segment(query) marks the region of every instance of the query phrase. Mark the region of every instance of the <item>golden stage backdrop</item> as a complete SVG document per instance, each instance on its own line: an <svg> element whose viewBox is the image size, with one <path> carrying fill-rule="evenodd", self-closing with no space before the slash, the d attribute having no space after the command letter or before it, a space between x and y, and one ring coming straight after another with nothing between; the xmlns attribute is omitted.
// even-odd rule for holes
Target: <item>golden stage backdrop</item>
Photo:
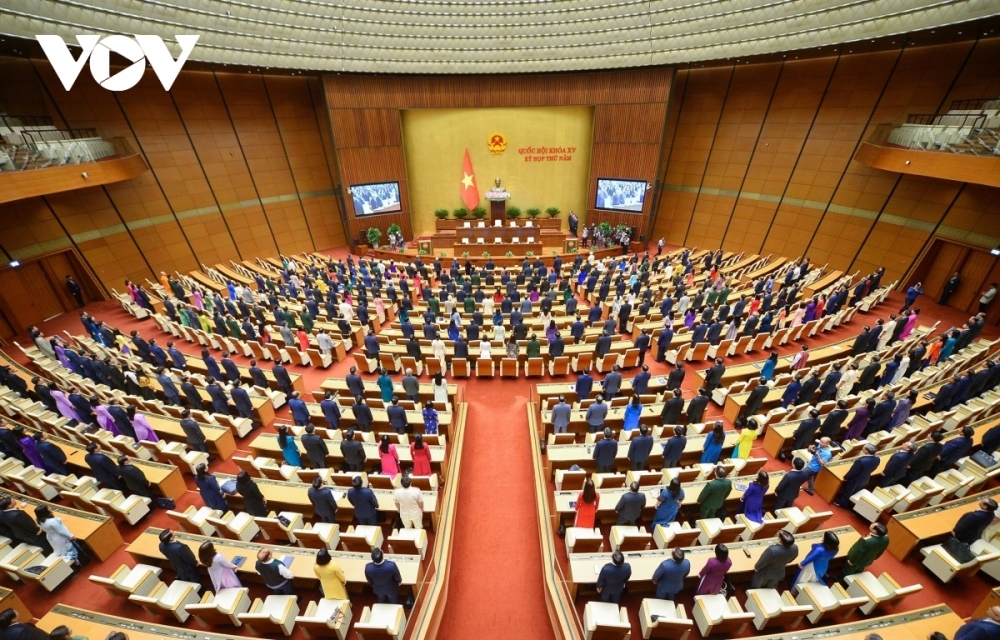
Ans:
<svg viewBox="0 0 1000 640"><path fill-rule="evenodd" d="M414 236L433 234L435 227L434 210L444 208L450 211L463 206L460 193L464 152L468 148L481 200L478 205L490 210L485 195L493 186L495 177L501 178L503 187L512 195L506 206L516 206L524 210L535 206L543 210L554 205L560 209L564 229L569 229L565 219L571 209L584 221L588 196L593 130L594 108L589 106L561 107L533 107L402 110L402 127L412 225Z"/></svg>

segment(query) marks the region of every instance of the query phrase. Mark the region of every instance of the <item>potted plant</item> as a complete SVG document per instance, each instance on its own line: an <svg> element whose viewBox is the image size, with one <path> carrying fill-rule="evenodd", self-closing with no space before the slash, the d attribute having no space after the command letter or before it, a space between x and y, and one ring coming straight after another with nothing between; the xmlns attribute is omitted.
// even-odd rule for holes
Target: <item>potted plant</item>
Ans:
<svg viewBox="0 0 1000 640"><path fill-rule="evenodd" d="M482 253L482 257L487 258L487 259L491 257L491 255L489 252L485 251Z"/></svg>
<svg viewBox="0 0 1000 640"><path fill-rule="evenodd" d="M549 207L544 211L548 214L550 218L555 218L560 215L561 211L558 207Z"/></svg>
<svg viewBox="0 0 1000 640"><path fill-rule="evenodd" d="M486 208L476 206L472 211L472 214L475 219L480 220L486 217L487 213Z"/></svg>
<svg viewBox="0 0 1000 640"><path fill-rule="evenodd" d="M469 214L469 210L463 207L454 210L453 213L454 217L459 220L464 220Z"/></svg>
<svg viewBox="0 0 1000 640"><path fill-rule="evenodd" d="M434 210L434 214L437 219L442 220L447 219L449 212L447 209L440 209Z"/></svg>
<svg viewBox="0 0 1000 640"><path fill-rule="evenodd" d="M439 253L439 257L441 258L445 258L447 257L447 253L443 251Z"/></svg>
<svg viewBox="0 0 1000 640"><path fill-rule="evenodd" d="M535 256L534 252L529 250L529 251L526 252L526 257L533 257Z"/></svg>
<svg viewBox="0 0 1000 640"><path fill-rule="evenodd" d="M429 255L430 253L430 251L426 249L422 249L418 251L419 255Z"/></svg>
<svg viewBox="0 0 1000 640"><path fill-rule="evenodd" d="M526 209L526 213L530 219L535 219L541 215L541 209L536 207Z"/></svg>
<svg viewBox="0 0 1000 640"><path fill-rule="evenodd" d="M382 235L382 232L378 228L372 227L367 230L367 240L370 247L377 248Z"/></svg>
<svg viewBox="0 0 1000 640"><path fill-rule="evenodd" d="M505 254L505 257L511 258L509 257L514 257L514 253L512 251L508 250Z"/></svg>
<svg viewBox="0 0 1000 640"><path fill-rule="evenodd" d="M467 258L471 255L470 254L468 251L466 251L462 253L462 257Z"/></svg>
<svg viewBox="0 0 1000 640"><path fill-rule="evenodd" d="M508 218L513 219L517 219L521 214L521 209L515 206L511 206L506 209L506 214Z"/></svg>

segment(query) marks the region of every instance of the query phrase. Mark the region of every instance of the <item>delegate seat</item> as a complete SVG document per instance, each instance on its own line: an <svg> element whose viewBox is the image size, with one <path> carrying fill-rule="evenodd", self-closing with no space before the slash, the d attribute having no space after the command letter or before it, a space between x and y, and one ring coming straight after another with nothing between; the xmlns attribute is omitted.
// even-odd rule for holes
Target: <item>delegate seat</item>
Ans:
<svg viewBox="0 0 1000 640"><path fill-rule="evenodd" d="M495 373L495 364L492 359L480 358L476 361L476 377L494 377Z"/></svg>
<svg viewBox="0 0 1000 640"><path fill-rule="evenodd" d="M578 553L594 553L603 551L604 542L603 537L599 528L594 529L579 527L568 527L564 538L567 554Z"/></svg>
<svg viewBox="0 0 1000 640"><path fill-rule="evenodd" d="M251 604L248 588L228 588L219 590L216 595L209 591L204 594L200 602L187 605L187 611L198 623L203 628L225 625L242 626L239 615L248 612Z"/></svg>
<svg viewBox="0 0 1000 640"><path fill-rule="evenodd" d="M644 640L653 638L675 640L686 640L695 623L688 617L683 606L669 601L650 598L644 598L639 611L639 620Z"/></svg>
<svg viewBox="0 0 1000 640"><path fill-rule="evenodd" d="M544 359L540 357L530 358L526 361L525 371L525 377L540 377L544 374L545 368Z"/></svg>
<svg viewBox="0 0 1000 640"><path fill-rule="evenodd" d="M789 521L789 523L784 529L793 534L800 533L806 533L817 529L833 516L833 512L829 511L815 512L811 506L807 506L803 511L796 507L792 507L776 510L776 515Z"/></svg>
<svg viewBox="0 0 1000 640"><path fill-rule="evenodd" d="M701 532L698 538L698 544L703 546L730 543L740 538L746 528L742 522L733 522L729 519L712 518L698 519L696 523Z"/></svg>
<svg viewBox="0 0 1000 640"><path fill-rule="evenodd" d="M400 359L404 371L408 369L413 371L416 376L422 375L423 369L423 362L415 358L408 356L401 356Z"/></svg>
<svg viewBox="0 0 1000 640"><path fill-rule="evenodd" d="M421 560L425 559L428 545L427 533L425 529L407 528L395 529L386 540L388 545L389 553L404 555L419 555Z"/></svg>
<svg viewBox="0 0 1000 640"><path fill-rule="evenodd" d="M457 358L452 360L451 364L452 376L459 378L469 378L471 374L471 368L468 360L463 358ZM420 373L416 373L416 369L413 369L417 376Z"/></svg>
<svg viewBox="0 0 1000 640"><path fill-rule="evenodd" d="M652 535L648 533L644 527L615 525L611 527L609 539L612 550L615 551L620 550L624 552L644 550L650 548L653 542Z"/></svg>
<svg viewBox="0 0 1000 640"><path fill-rule="evenodd" d="M812 612L811 605L798 604L790 592L780 593L775 589L748 589L746 609L754 614L754 625L758 631L770 626L789 627L794 628L798 626L804 617Z"/></svg>
<svg viewBox="0 0 1000 640"><path fill-rule="evenodd" d="M359 372L368 373L374 373L378 368L378 359L369 359L362 353L356 352L352 354Z"/></svg>
<svg viewBox="0 0 1000 640"><path fill-rule="evenodd" d="M738 514L736 516L738 523L745 527L740 536L741 540L748 541L754 539L763 539L775 537L779 531L786 528L789 524L789 520L785 518L775 518L771 513L765 513L762 523L758 523L751 520L744 514Z"/></svg>
<svg viewBox="0 0 1000 640"><path fill-rule="evenodd" d="M555 476L555 485L557 491L570 490L581 490L588 475L586 471L557 470ZM559 436L569 436L575 439L575 434L550 434L554 436L555 444L560 444L559 440ZM570 444L575 440L569 440Z"/></svg>
<svg viewBox="0 0 1000 640"><path fill-rule="evenodd" d="M376 548L381 548L383 540L383 535L381 527L369 525L358 525L349 527L347 531L341 533L340 540L342 548L346 551L369 553Z"/></svg>
<svg viewBox="0 0 1000 640"><path fill-rule="evenodd" d="M871 572L862 572L862 573L846 576L845 579L848 584L848 594L857 597L866 597L870 602L860 608L863 614L869 614L880 605L892 606L910 594L922 590L922 585L918 584L902 587L886 573L882 573L877 579Z"/></svg>
<svg viewBox="0 0 1000 640"><path fill-rule="evenodd" d="M943 583L947 583L956 578L972 575L978 572L982 564L992 561L997 560L1000 556L996 549L979 546L980 553L975 553L973 558L967 562L962 563L954 557L941 545L933 545L919 549L924 557L923 565Z"/></svg>
<svg viewBox="0 0 1000 640"><path fill-rule="evenodd" d="M572 359L572 369L574 373L579 373L590 370L593 365L594 354L591 351L586 353L583 353L577 356Z"/></svg>
<svg viewBox="0 0 1000 640"><path fill-rule="evenodd" d="M336 600L323 598L316 602L310 602L307 606L305 613L296 617L295 622L299 629L309 638L345 640L352 621L352 612L350 600Z"/></svg>
<svg viewBox="0 0 1000 640"><path fill-rule="evenodd" d="M701 533L701 528L691 528L687 522L682 524L675 521L666 526L660 525L655 525L653 535L654 541L658 549L681 547L693 546Z"/></svg>
<svg viewBox="0 0 1000 640"><path fill-rule="evenodd" d="M508 358L503 358L501 361L500 377L511 377L516 378L519 376L520 368L518 359Z"/></svg>
<svg viewBox="0 0 1000 640"><path fill-rule="evenodd" d="M138 564L131 568L123 564L109 577L94 575L89 576L90 581L103 587L113 596L126 598L134 594L141 595L147 595L160 583L159 576L162 570L161 568L143 564Z"/></svg>
<svg viewBox="0 0 1000 640"><path fill-rule="evenodd" d="M36 583L40 585L47 591L51 592L74 574L74 567L63 557L53 553L46 556L40 550L33 552L25 551L21 561L16 561L12 563L18 566L17 575L26 583ZM8 558L4 558L0 563L6 565Z"/></svg>
<svg viewBox="0 0 1000 640"><path fill-rule="evenodd" d="M944 501L953 499L961 489L965 487L973 481L973 477L964 475L959 471L955 469L949 469L940 473L934 477L933 481L943 487L943 491L930 499L929 504L934 505L938 504Z"/></svg>
<svg viewBox="0 0 1000 640"><path fill-rule="evenodd" d="M866 489L861 490L850 497L851 502L855 505L854 510L870 522L877 522L882 514L892 509L902 499L910 495L903 485L894 485L886 488L877 487L870 491Z"/></svg>
<svg viewBox="0 0 1000 640"><path fill-rule="evenodd" d="M270 541L279 540L286 540L291 544L296 544L297 540L294 534L294 530L303 527L303 516L298 513L283 511L277 514L272 511L265 517L254 517L254 521L260 529L265 539ZM288 520L288 525L283 524L282 520Z"/></svg>
<svg viewBox="0 0 1000 640"><path fill-rule="evenodd" d="M253 516L247 512L243 512L236 514L230 511L218 517L210 516L205 519L214 526L222 537L245 542L249 542L260 533L260 529L255 521Z"/></svg>
<svg viewBox="0 0 1000 640"><path fill-rule="evenodd" d="M298 545L303 547L319 549L324 547L331 551L336 550L339 546L340 534L338 524L326 523L308 523L302 528L297 528L292 531Z"/></svg>
<svg viewBox="0 0 1000 640"><path fill-rule="evenodd" d="M820 583L804 583L799 585L796 600L799 604L811 606L812 610L807 616L810 623L815 623L824 618L828 617L844 619L851 615L855 610L869 602L867 596L852 596L840 585L835 583L832 588Z"/></svg>
<svg viewBox="0 0 1000 640"><path fill-rule="evenodd" d="M401 640L406 629L406 618L405 611L402 605L394 604L374 604L370 607L365 607L360 617L354 626L354 630L360 640Z"/></svg>
<svg viewBox="0 0 1000 640"><path fill-rule="evenodd" d="M921 477L913 481L907 488L907 495L903 496L893 507L894 513L903 513L907 511L919 509L928 505L933 497L943 492L945 488L929 478L925 477Z"/></svg>
<svg viewBox="0 0 1000 640"><path fill-rule="evenodd" d="M595 602L591 601L586 604L584 610L583 624L586 640L629 640L631 632L631 625L628 619L627 610L614 603Z"/></svg>
<svg viewBox="0 0 1000 640"><path fill-rule="evenodd" d="M549 363L549 375L555 377L569 375L571 366L571 360L569 356L558 356L551 359Z"/></svg>
<svg viewBox="0 0 1000 640"><path fill-rule="evenodd" d="M150 498L137 495L126 497L121 491L110 489L102 489L91 498L92 503L107 510L108 513L113 512L120 514L128 523L133 525L150 513L149 505L153 502Z"/></svg>
<svg viewBox="0 0 1000 640"><path fill-rule="evenodd" d="M298 596L292 595L270 595L263 599L257 598L247 612L238 614L238 618L247 628L251 634L262 636L282 634L290 637L294 628L296 618L300 611L297 601Z"/></svg>
<svg viewBox="0 0 1000 640"><path fill-rule="evenodd" d="M389 372L398 373L402 370L402 366L400 358L396 355L391 353L381 352L379 355L379 361L383 369Z"/></svg>
<svg viewBox="0 0 1000 640"><path fill-rule="evenodd" d="M710 595L696 595L693 616L702 636L717 634L727 635L731 637L742 634L750 622L754 620L754 613L745 612L735 597L727 599L724 595L718 594Z"/></svg>
<svg viewBox="0 0 1000 640"><path fill-rule="evenodd" d="M610 353L597 359L597 363L595 367L597 372L602 373L609 373L618 362L618 355L614 353Z"/></svg>
<svg viewBox="0 0 1000 640"><path fill-rule="evenodd" d="M198 602L198 594L202 587L197 583L175 580L169 587L162 582L158 583L154 590L148 595L131 594L129 601L138 604L148 613L153 616L164 615L173 615L179 622L184 623L190 616L187 607Z"/></svg>

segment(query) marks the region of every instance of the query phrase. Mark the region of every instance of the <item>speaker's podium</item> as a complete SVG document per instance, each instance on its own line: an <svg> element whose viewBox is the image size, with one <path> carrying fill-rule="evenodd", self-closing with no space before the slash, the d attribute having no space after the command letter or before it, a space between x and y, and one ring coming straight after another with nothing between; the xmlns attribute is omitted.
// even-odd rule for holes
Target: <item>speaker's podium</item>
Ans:
<svg viewBox="0 0 1000 640"><path fill-rule="evenodd" d="M510 195L501 185L500 178L495 178L495 187L486 193L485 198L490 201L490 206L491 222L499 221L503 222L506 214L506 201L510 199Z"/></svg>

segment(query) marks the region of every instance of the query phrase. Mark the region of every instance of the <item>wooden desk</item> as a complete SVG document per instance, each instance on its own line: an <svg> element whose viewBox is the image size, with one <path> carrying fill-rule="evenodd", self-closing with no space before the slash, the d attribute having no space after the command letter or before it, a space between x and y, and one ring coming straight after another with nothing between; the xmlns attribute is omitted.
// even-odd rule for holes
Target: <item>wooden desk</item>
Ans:
<svg viewBox="0 0 1000 640"><path fill-rule="evenodd" d="M642 410L639 422L646 425L660 425L660 416L665 403L659 402L642 405ZM570 423L567 431L578 433L589 433L589 426L586 421L586 409L575 409L571 411ZM616 429L620 428L624 422L625 405L609 406L604 422L606 426ZM552 425L551 410L543 409L541 413L542 423L545 428L546 433L551 433L555 430ZM685 400L685 412L691 398ZM595 384L595 390L600 391L600 384Z"/></svg>
<svg viewBox="0 0 1000 640"><path fill-rule="evenodd" d="M312 392L318 401L322 399L324 391L332 391L344 397L350 397L346 379L342 378L328 378L322 382L320 386L321 390ZM419 387L419 396L421 401L430 401L434 399L433 385L429 382L420 382ZM374 380L364 380L365 397L381 398L381 391L377 384ZM447 388L448 400L453 404L457 402L458 384L448 383ZM394 381L394 387L400 399L406 399L402 387L401 381Z"/></svg>
<svg viewBox="0 0 1000 640"><path fill-rule="evenodd" d="M856 335L852 337L814 349L810 349L807 366L811 367L851 355L851 351ZM721 386L728 386L735 382L746 381L759 376L761 369L766 359L738 365L728 366L723 374ZM774 374L776 375L790 371L791 363L796 353L779 357ZM698 368L694 372L698 379L698 386L704 386L705 376L705 368Z"/></svg>
<svg viewBox="0 0 1000 640"><path fill-rule="evenodd" d="M250 449L254 456L259 456L275 458L281 463L282 459L281 450L277 442L277 435L272 433L261 433L250 444ZM446 460L446 446L433 445L424 445L429 447L431 452L431 465L433 470L441 472ZM328 462L334 462L330 467L337 468L343 459L340 449L340 441L325 440L329 451ZM410 453L409 446L396 445L397 452L401 465L405 467L412 466L412 459ZM364 444L365 455L370 464L379 460L378 443L373 442ZM305 461L306 454L300 440L296 439L297 448Z"/></svg>
<svg viewBox="0 0 1000 640"><path fill-rule="evenodd" d="M802 295L803 299L808 299L824 290L832 285L845 274L840 271L834 270L822 276L808 285L802 287Z"/></svg>
<svg viewBox="0 0 1000 640"><path fill-rule="evenodd" d="M191 372L207 375L207 367L199 355L185 353L187 370ZM299 391L303 396L306 392L303 376L297 373L289 372L289 376L291 380L293 389ZM273 390L280 390L272 372L269 368L262 368L268 381L269 388ZM240 372L240 377L243 382L248 384L252 384L252 378L249 373L249 367L241 365L237 365ZM274 333L272 337L280 338L280 334ZM299 348L297 343L294 347Z"/></svg>
<svg viewBox="0 0 1000 640"><path fill-rule="evenodd" d="M455 230L454 235L442 235L432 238L432 245L434 249L445 248L454 243L462 243L463 239L469 239L469 245L478 245L477 238L483 238L485 243L495 243L497 238L502 239L502 244L513 244L513 239L518 237L518 244L537 244L562 250L566 237L562 232L554 230L545 231L537 227L477 227L474 222L471 227L460 227ZM534 242L529 241L529 238L535 238Z"/></svg>
<svg viewBox="0 0 1000 640"><path fill-rule="evenodd" d="M1 489L0 495L8 495L17 502L18 506L34 518L35 508L42 505L48 506L54 515L62 520L66 527L93 552L94 556L103 561L111 557L124 542L111 517L78 510L27 496L4 489Z"/></svg>
<svg viewBox="0 0 1000 640"><path fill-rule="evenodd" d="M224 293L227 298L228 296L228 289L226 285L217 282L201 271L190 271L187 275L204 287L211 291L215 291L221 294Z"/></svg>
<svg viewBox="0 0 1000 640"><path fill-rule="evenodd" d="M787 258L779 257L759 269L752 272L744 273L741 279L744 282L752 282L757 279L766 276L782 267L787 262ZM775 293L778 289L780 283L776 281L774 289Z"/></svg>
<svg viewBox="0 0 1000 640"><path fill-rule="evenodd" d="M23 622L29 622L35 617L19 597L15 591L6 588L0 587L0 612L12 607L17 613L17 620Z"/></svg>
<svg viewBox="0 0 1000 640"><path fill-rule="evenodd" d="M161 495L175 500L186 493L187 487L179 467L168 464L135 458L131 458L131 463L142 471L147 479ZM85 460L86 452L85 445L50 435L48 440L61 448L67 457L67 464L79 471L76 475L83 475L92 476L93 472ZM117 464L118 453L112 451L106 447L102 447L101 453L112 459Z"/></svg>
<svg viewBox="0 0 1000 640"><path fill-rule="evenodd" d="M972 619L977 619L986 617L988 611L991 607L1000 606L1000 586L990 591L972 615Z"/></svg>
<svg viewBox="0 0 1000 640"><path fill-rule="evenodd" d="M308 516L313 513L313 506L308 497L307 492L311 485L307 483L282 481L259 478L253 478L267 501L268 510L278 511L287 510ZM354 508L346 498L347 489L342 487L330 487L339 497L337 519L343 526L354 523ZM394 500L394 490L386 489L373 489L378 501L378 511L387 513L389 523L398 512ZM422 491L424 506L424 524L430 524L432 531L436 524L437 491ZM243 500L240 495L226 496L227 502L237 507L237 510L243 510ZM215 473L220 485L227 480L235 479L235 475Z"/></svg>
<svg viewBox="0 0 1000 640"><path fill-rule="evenodd" d="M300 586L314 587L320 583L314 572L316 550L297 546L283 546L268 544L268 541L256 542L245 542L174 531L174 535L177 540L188 546L196 556L202 542L209 541L230 561L238 555L248 558L237 571L244 584L248 581L258 583L263 582L255 568L257 552L264 546L270 547L275 556L293 556L294 560L288 568L294 575L294 582ZM160 552L158 536L162 529L150 527L125 549L135 561L167 567L171 566ZM364 568L371 560L370 554L339 551L330 551L331 555L343 570L349 584L366 585L367 581L364 575ZM397 563L404 585L411 586L418 583L423 575L419 555L386 554L386 558Z"/></svg>
<svg viewBox="0 0 1000 640"><path fill-rule="evenodd" d="M576 383L566 383L541 383L536 385L536 393L539 398L541 407L546 408L548 399L557 399L561 394L565 396L567 402L572 403L581 400L576 391ZM660 394L667 390L667 376L654 376L648 382L647 395ZM632 384L633 377L627 378L623 376L622 384L618 395L630 397L634 394ZM592 399L602 392L600 383L596 381L589 397L584 399ZM642 413L646 413L645 406Z"/></svg>
<svg viewBox="0 0 1000 640"><path fill-rule="evenodd" d="M825 640L833 637L839 640L865 640L869 634L875 633L888 640L925 640L932 632L939 631L951 639L965 621L945 605L938 605L902 613L879 617L864 617L857 621L845 624L811 628L808 623L798 630L766 636L754 636L754 640Z"/></svg>
<svg viewBox="0 0 1000 640"><path fill-rule="evenodd" d="M598 489L601 496L598 512L598 518L611 523L616 517L614 510L621 496L629 491L628 486L611 489ZM554 502L558 516L570 526L576 513L569 503L577 500L580 490L554 491ZM692 520L696 519L698 507L697 499L701 491L708 481L684 483L683 488L685 495L682 505L686 508L683 516ZM644 518L649 523L657 505L657 497L665 485L643 487L639 490L646 493L646 505L643 510ZM729 477L733 482L733 487L725 502L730 508L738 503L743 494L744 489L754 478L749 476L739 478ZM771 502L776 486L785 472L779 471L769 473L770 483L765 495L765 501ZM683 519L679 515L678 520Z"/></svg>
<svg viewBox="0 0 1000 640"><path fill-rule="evenodd" d="M373 428L377 426L379 430L390 431L389 421L386 409L370 407L373 418ZM406 411L408 423L412 425L415 433L424 433L424 424L422 410ZM438 432L443 435L450 435L449 431L453 418L453 412L445 411L438 411ZM318 403L307 403L311 421L314 425L326 427L327 422ZM352 406L341 405L341 428L347 428L356 425Z"/></svg>
<svg viewBox="0 0 1000 640"><path fill-rule="evenodd" d="M888 534L890 538L889 552L899 560L903 560L919 545L929 545L947 536L954 528L961 516L978 509L978 503L986 498L1000 499L1000 488L995 488L987 491L916 510L893 515L888 524Z"/></svg>
<svg viewBox="0 0 1000 640"><path fill-rule="evenodd" d="M484 252L490 253L491 257L504 257L507 251L511 251L516 256L525 256L529 250L536 256L542 256L543 246L543 242L526 243L528 242L514 243L495 243L491 242L463 244L459 242L455 242L451 246L456 256L462 256L463 253L469 252L470 256L480 256Z"/></svg>
<svg viewBox="0 0 1000 640"><path fill-rule="evenodd" d="M625 561L631 565L632 571L629 586L630 592L652 591L652 576L658 566L672 555L673 549L667 548L624 553ZM726 576L732 581L747 581L754 572L754 566L768 546L778 543L776 538L727 543L733 564ZM581 587L590 595L600 570L612 558L610 553L569 554L570 592L575 599ZM834 562L845 557L851 546L862 537L851 525L833 529L819 530L795 536L799 554L787 567L792 568L809 553L811 545L821 541L826 531L833 531L840 538L840 548ZM700 579L698 574L709 559L715 557L715 545L686 547L686 557L691 563L691 571L685 582L685 588L694 587Z"/></svg>
<svg viewBox="0 0 1000 640"><path fill-rule="evenodd" d="M815 480L815 492L831 503L840 490L844 478L857 458L855 457L842 460L834 460L829 463L820 471ZM974 428L973 447L979 446L986 431L1000 423L1000 417L992 417L970 425ZM876 455L880 458L880 465L872 472L871 477L873 481L880 477L891 456L899 451L899 447L879 450ZM945 434L945 443L960 435L960 430L956 429Z"/></svg>
<svg viewBox="0 0 1000 640"><path fill-rule="evenodd" d="M555 471L568 469L575 464L586 470L592 471L597 467L593 457L594 444L565 444L559 445L551 444L547 446L545 463L550 477L554 477ZM711 434L694 434L687 437L684 451L681 457L681 465L688 466L699 461L702 455L705 439ZM647 469L660 469L662 465L662 446L672 434L672 430L668 430L668 437L657 439L648 460ZM629 468L628 454L629 442L619 442L618 450L616 454L616 468L623 472ZM726 438L722 449L732 448L738 436L735 431L725 431Z"/></svg>
<svg viewBox="0 0 1000 640"><path fill-rule="evenodd" d="M229 427L202 423L198 423L205 437L208 448L224 460L229 459L237 449L234 433ZM144 414L156 433L163 439L172 442L186 443L187 439L180 425L180 419L172 417L147 413Z"/></svg>

